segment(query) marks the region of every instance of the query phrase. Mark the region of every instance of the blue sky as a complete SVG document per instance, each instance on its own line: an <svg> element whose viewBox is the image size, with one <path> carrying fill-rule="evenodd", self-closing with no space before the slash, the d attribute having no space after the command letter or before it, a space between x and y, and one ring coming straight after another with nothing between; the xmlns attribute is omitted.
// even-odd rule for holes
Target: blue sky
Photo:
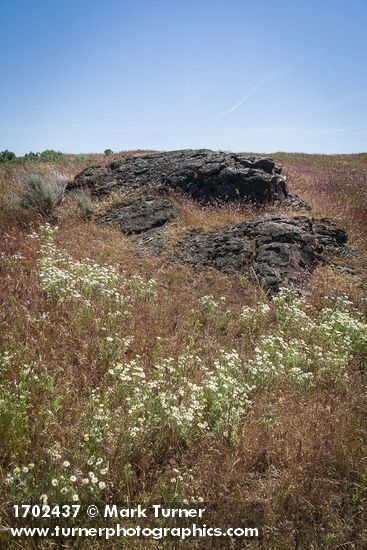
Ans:
<svg viewBox="0 0 367 550"><path fill-rule="evenodd" d="M260 152L295 151L332 153L367 151L367 0L103 0L0 0L0 149L10 149L19 154L51 148L69 152L99 152L107 148L118 150L142 148L167 149L204 147L227 150Z"/></svg>

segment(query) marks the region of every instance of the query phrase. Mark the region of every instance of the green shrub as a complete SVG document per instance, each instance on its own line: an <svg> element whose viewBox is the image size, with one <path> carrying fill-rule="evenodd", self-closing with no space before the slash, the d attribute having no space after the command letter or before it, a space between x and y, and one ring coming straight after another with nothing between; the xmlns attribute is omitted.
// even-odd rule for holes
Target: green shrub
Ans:
<svg viewBox="0 0 367 550"><path fill-rule="evenodd" d="M71 161L77 163L82 163L92 161L93 157L93 155L85 154L76 154L71 157Z"/></svg>
<svg viewBox="0 0 367 550"><path fill-rule="evenodd" d="M2 163L14 160L15 158L16 160L16 155L12 151L6 150L0 152L0 163Z"/></svg>
<svg viewBox="0 0 367 550"><path fill-rule="evenodd" d="M63 197L67 181L66 177L54 171L53 173L43 176L36 174L30 174L23 178L20 182L22 189L20 199L20 205L26 209L34 209L43 215L49 216L57 205L60 203Z"/></svg>
<svg viewBox="0 0 367 550"><path fill-rule="evenodd" d="M62 152L53 150L44 150L44 151L40 153L40 156L41 160L48 161L53 161L62 160L65 156Z"/></svg>
<svg viewBox="0 0 367 550"><path fill-rule="evenodd" d="M23 158L25 160L38 160L40 157L40 153L36 153L32 151L30 151L30 152L24 155Z"/></svg>
<svg viewBox="0 0 367 550"><path fill-rule="evenodd" d="M107 156L111 156L113 153L114 152L110 149L106 149L104 152L105 155Z"/></svg>

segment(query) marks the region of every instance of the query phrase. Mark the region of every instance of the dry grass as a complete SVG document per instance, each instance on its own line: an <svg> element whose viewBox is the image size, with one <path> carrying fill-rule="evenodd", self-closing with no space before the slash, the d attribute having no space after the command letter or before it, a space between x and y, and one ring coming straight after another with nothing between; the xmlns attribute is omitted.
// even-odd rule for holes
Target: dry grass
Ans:
<svg viewBox="0 0 367 550"><path fill-rule="evenodd" d="M168 472L175 468L192 471L192 494L201 495L218 510L212 522L221 525L243 525L253 522L262 530L262 539L251 544L251 548L282 549L361 549L367 547L367 535L365 530L367 477L366 440L367 397L366 372L360 365L351 365L349 384L323 383L308 392L299 391L280 381L264 388L256 397L251 411L244 420L240 438L236 446L221 436L217 439L202 438L187 445L175 437L152 441L127 459L116 443L110 461L111 499L119 502L126 494L125 465L133 470L128 482L130 499L138 501L145 496L158 500L167 497L166 487ZM45 368L53 379L52 401L47 387L41 385L32 397L34 406L29 415L29 426L24 432L0 433L7 440L1 445L0 470L4 475L15 465L40 460L57 439L67 456L80 456L80 420L90 403L90 389L104 387L104 370L110 358L100 353L109 317L103 308L81 318L79 305L49 302L46 292L40 287L37 273L38 243L27 236L43 221L9 207L9 197L16 195L19 174L55 170L54 164L20 165L0 166L1 226L0 259L0 351L8 350L27 363L35 362L39 371ZM242 306L267 301L264 293L255 283L211 270L200 272L174 264L171 257L143 257L135 254L129 240L116 230L79 220L73 203L67 199L56 211L59 228L56 239L57 246L77 260L90 258L102 265L115 265L128 276L138 273L146 278L155 277L159 294L156 300L135 299L130 317L113 326L113 336L117 342L130 335L135 336L124 360L128 361L139 355L148 372L156 362L168 357L178 357L187 346L201 351L205 364L211 364L221 351L235 349L243 356L248 356L255 343L242 329L238 320ZM283 161L291 189L311 204L314 215L331 217L348 230L356 255L353 261L358 277L337 274L326 266L318 269L309 284L309 301L315 312L333 295L347 293L361 312L366 313L365 276L367 241L367 155L331 157L277 154L277 159ZM241 221L259 213L247 208L201 208L180 197L175 197L182 214L172 231L175 237L193 228L211 228ZM210 294L216 299L224 296L231 315L229 322L225 316L205 317L198 309L199 298ZM84 167L69 160L56 166L59 172L71 178ZM125 548L157 548L156 543L152 542ZM23 260L8 260L19 253ZM195 548L195 543L188 543L182 548ZM177 548L172 541L165 548ZM245 548L238 542L232 548Z"/></svg>

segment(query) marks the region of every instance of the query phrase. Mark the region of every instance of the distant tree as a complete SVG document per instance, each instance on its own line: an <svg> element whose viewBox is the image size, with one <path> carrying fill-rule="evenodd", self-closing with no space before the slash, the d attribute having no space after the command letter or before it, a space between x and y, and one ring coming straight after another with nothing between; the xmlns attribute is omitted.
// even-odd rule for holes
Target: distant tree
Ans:
<svg viewBox="0 0 367 550"><path fill-rule="evenodd" d="M24 160L35 160L39 158L40 157L40 153L36 153L32 151L31 151L23 156Z"/></svg>
<svg viewBox="0 0 367 550"><path fill-rule="evenodd" d="M0 163L11 161L15 159L16 159L16 155L12 151L6 150L0 152Z"/></svg>
<svg viewBox="0 0 367 550"><path fill-rule="evenodd" d="M40 156L41 160L50 161L54 161L61 160L64 158L64 154L62 152L53 150L44 150L44 151L40 153Z"/></svg>
<svg viewBox="0 0 367 550"><path fill-rule="evenodd" d="M108 156L112 155L113 153L114 152L110 149L106 149L104 152L105 155Z"/></svg>

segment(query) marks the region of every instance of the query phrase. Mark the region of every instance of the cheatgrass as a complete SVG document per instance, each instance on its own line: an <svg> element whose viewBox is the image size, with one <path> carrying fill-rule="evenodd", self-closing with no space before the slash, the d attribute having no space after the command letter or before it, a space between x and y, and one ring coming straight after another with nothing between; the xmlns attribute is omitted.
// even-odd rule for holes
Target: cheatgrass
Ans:
<svg viewBox="0 0 367 550"><path fill-rule="evenodd" d="M167 258L136 257L121 234L78 219L68 210L72 202L64 201L56 211L59 226L30 217L30 224L4 226L0 257L2 307L0 311L0 488L2 503L56 503L173 502L179 505L213 504L227 526L258 520L263 548L328 548L351 544L363 548L366 505L366 394L367 328L363 277L334 276L323 267L316 273L304 295L285 288L271 300L260 288L239 274L225 275L209 270L201 274L185 266L168 265ZM362 225L356 238L361 217L349 218L357 203L339 204L340 177L332 194L329 181L320 196L349 224L352 248L364 235ZM322 179L330 160L307 160L303 156L287 166L291 171L304 162L303 175ZM34 195L29 207L51 218L56 203L44 193ZM191 226L205 218L205 211L189 213L190 204L185 205ZM3 547L11 547L5 530L0 536ZM347 181L357 190L360 172ZM7 528L11 520L3 513L2 527ZM305 191L312 189L312 179L303 184ZM217 215L214 208L209 214L212 225ZM318 215L327 207L320 201ZM105 543L95 541L96 549Z"/></svg>

